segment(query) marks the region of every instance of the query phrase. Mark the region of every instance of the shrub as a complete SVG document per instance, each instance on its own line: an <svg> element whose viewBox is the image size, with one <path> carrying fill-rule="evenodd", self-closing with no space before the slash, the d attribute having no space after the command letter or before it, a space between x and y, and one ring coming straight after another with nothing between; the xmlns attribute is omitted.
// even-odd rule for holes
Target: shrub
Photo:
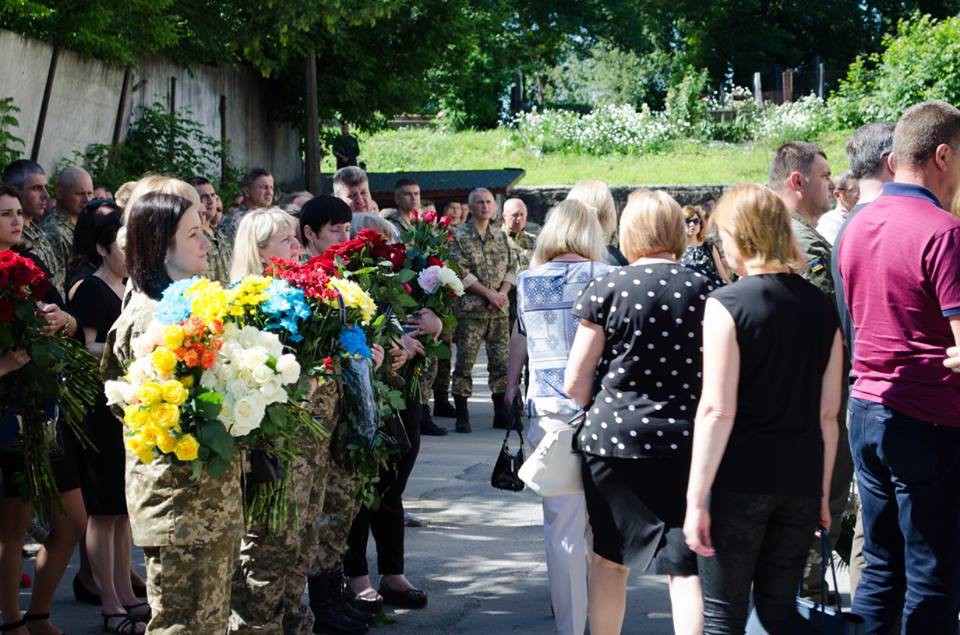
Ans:
<svg viewBox="0 0 960 635"><path fill-rule="evenodd" d="M540 152L549 152L601 155L610 153L637 154L654 151L662 146L671 137L670 128L663 117L652 113L645 108L638 111L629 105L617 106L606 105L598 108L589 114L581 116L574 112L553 110L520 114L514 121L514 141Z"/></svg>
<svg viewBox="0 0 960 635"><path fill-rule="evenodd" d="M779 106L773 105L766 106L757 120L753 139L779 145L788 141L801 140L808 141L830 128L832 122L826 105L813 93L794 102L786 103Z"/></svg>
<svg viewBox="0 0 960 635"><path fill-rule="evenodd" d="M21 157L22 150L16 148L24 148L24 141L12 133L11 129L19 127L19 122L15 114L20 112L20 108L16 106L12 97L0 98L0 172L11 163Z"/></svg>
<svg viewBox="0 0 960 635"><path fill-rule="evenodd" d="M830 100L831 113L839 126L852 127L879 120L894 121L910 106L923 101L941 99L953 104L960 103L960 16L937 20L927 15L915 15L912 19L900 21L896 35L884 37L884 53L860 57L851 64L846 77Z"/></svg>

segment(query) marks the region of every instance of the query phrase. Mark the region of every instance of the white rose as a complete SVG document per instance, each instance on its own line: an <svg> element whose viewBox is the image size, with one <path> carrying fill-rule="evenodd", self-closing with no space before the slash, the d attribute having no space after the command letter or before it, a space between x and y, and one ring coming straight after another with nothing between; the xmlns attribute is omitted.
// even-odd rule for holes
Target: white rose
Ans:
<svg viewBox="0 0 960 635"><path fill-rule="evenodd" d="M104 386L104 390L107 401L107 405L125 405L129 403L126 398L127 391L126 388L130 386L127 382L119 381L107 381Z"/></svg>
<svg viewBox="0 0 960 635"><path fill-rule="evenodd" d="M277 374L268 366L262 365L253 369L252 373L254 381L258 384L263 384L274 378Z"/></svg>
<svg viewBox="0 0 960 635"><path fill-rule="evenodd" d="M250 349L259 346L259 338L260 332L257 328L250 326L244 326L237 335L236 340L243 349Z"/></svg>
<svg viewBox="0 0 960 635"><path fill-rule="evenodd" d="M278 358L283 352L283 346L277 334L269 331L261 331L257 345L263 348L269 357Z"/></svg>
<svg viewBox="0 0 960 635"><path fill-rule="evenodd" d="M225 389L226 392L235 398L239 398L249 393L250 389L249 385L244 381L237 379L232 379L226 382Z"/></svg>
<svg viewBox="0 0 960 635"><path fill-rule="evenodd" d="M268 403L282 403L286 402L286 393L281 384L279 378L275 376L275 378L263 384L259 388L259 395Z"/></svg>
<svg viewBox="0 0 960 635"><path fill-rule="evenodd" d="M243 436L258 428L265 414L265 405L263 401L252 396L248 396L237 400L233 409L234 421L233 425L230 429L230 433L236 437Z"/></svg>
<svg viewBox="0 0 960 635"><path fill-rule="evenodd" d="M456 274L450 269L445 267L440 269L438 274L438 278L442 286L446 287L459 296L464 294L464 288L462 282Z"/></svg>
<svg viewBox="0 0 960 635"><path fill-rule="evenodd" d="M243 351L239 357L240 365L245 368L251 370L259 366L265 365L269 359L269 356L265 348L257 346Z"/></svg>
<svg viewBox="0 0 960 635"><path fill-rule="evenodd" d="M277 360L276 370L280 373L284 384L294 383L300 378L301 368L294 355L290 354L284 354Z"/></svg>
<svg viewBox="0 0 960 635"><path fill-rule="evenodd" d="M144 357L131 364L126 375L130 381L135 384L142 384L154 378L155 373L151 362L148 357Z"/></svg>
<svg viewBox="0 0 960 635"><path fill-rule="evenodd" d="M211 389L216 389L220 382L219 382L215 373L211 370L206 370L201 374L200 386Z"/></svg>

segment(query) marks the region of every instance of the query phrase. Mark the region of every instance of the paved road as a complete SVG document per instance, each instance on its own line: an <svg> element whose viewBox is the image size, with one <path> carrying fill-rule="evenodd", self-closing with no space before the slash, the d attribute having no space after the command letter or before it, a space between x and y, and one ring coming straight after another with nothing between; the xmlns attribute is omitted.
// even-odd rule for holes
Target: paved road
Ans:
<svg viewBox="0 0 960 635"><path fill-rule="evenodd" d="M474 432L468 435L450 433L447 437L425 437L405 498L408 509L429 526L406 530L406 570L409 578L429 592L430 606L423 611L390 611L394 623L376 628L373 632L390 635L465 633L547 635L554 632L542 545L542 514L538 496L528 491L516 494L494 490L488 482L503 434L491 429L492 408L488 393L478 394L470 403ZM665 577L630 577L627 616L623 633L656 635L672 633L669 603ZM71 635L100 632L97 608L73 603L69 584L78 563L75 557L56 598L54 613L57 623ZM475 374L477 387L486 385L480 363ZM377 571L372 539L369 557L371 571ZM439 419L438 423L453 428L453 420ZM32 572L32 562L26 562L25 569Z"/></svg>

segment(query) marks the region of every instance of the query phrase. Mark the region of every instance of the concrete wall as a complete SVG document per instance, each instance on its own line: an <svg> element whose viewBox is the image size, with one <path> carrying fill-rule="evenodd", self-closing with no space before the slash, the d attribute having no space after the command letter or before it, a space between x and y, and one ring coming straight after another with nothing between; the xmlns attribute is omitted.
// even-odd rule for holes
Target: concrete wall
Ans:
<svg viewBox="0 0 960 635"><path fill-rule="evenodd" d="M693 185L621 186L611 188L618 210L622 210L626 203L627 198L633 190L644 187L651 189L666 191L682 205L699 203L710 196L717 200L728 186L708 184L709 185ZM572 186L532 186L530 187L516 187L509 191L509 196L521 198L527 206L529 219L541 225L548 210L564 199Z"/></svg>
<svg viewBox="0 0 960 635"><path fill-rule="evenodd" d="M159 57L143 59L134 70L132 86L138 87L128 98L123 134L140 107L160 101L167 105L171 78L176 77L176 108L201 123L207 135L220 139L220 95L227 98L227 136L230 141L233 162L241 168L263 166L273 170L278 184L301 184L303 169L298 150L298 136L291 126L277 124L266 106L259 77L250 69L219 68L206 66L185 69ZM59 59L38 159L49 172L62 159L71 157L91 144L111 142L123 78L123 70L95 60L83 59L70 51L63 51ZM25 141L24 156L30 156L53 46L0 29L0 97L10 96L22 111L18 115L20 126L11 132Z"/></svg>

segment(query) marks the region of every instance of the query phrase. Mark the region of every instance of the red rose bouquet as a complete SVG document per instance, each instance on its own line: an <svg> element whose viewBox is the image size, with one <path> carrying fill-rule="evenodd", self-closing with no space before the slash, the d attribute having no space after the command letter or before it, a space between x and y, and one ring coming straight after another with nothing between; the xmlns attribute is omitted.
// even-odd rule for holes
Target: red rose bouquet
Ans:
<svg viewBox="0 0 960 635"><path fill-rule="evenodd" d="M54 424L58 419L72 428L79 438L85 440L80 425L101 389L98 361L77 341L58 335L43 335L44 321L37 315L37 303L46 295L50 284L43 271L28 258L10 250L0 251L0 353L21 349L28 353L31 361L23 367L0 378L0 416L7 425L16 426L16 441L5 451L23 459L25 479L19 484L21 499L34 501L42 512L57 496L50 461L50 452L54 447Z"/></svg>

